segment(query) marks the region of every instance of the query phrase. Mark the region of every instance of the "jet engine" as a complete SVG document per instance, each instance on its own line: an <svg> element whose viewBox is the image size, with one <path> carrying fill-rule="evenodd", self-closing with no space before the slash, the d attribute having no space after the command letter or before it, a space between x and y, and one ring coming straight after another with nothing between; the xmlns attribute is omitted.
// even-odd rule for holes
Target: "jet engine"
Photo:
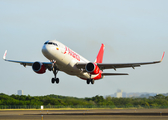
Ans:
<svg viewBox="0 0 168 120"><path fill-rule="evenodd" d="M98 66L94 63L91 62L89 63L85 66L86 71L91 74L98 74L100 70Z"/></svg>
<svg viewBox="0 0 168 120"><path fill-rule="evenodd" d="M45 67L42 63L38 62L34 62L32 66L33 71L39 74L42 74L46 72L46 68Z"/></svg>

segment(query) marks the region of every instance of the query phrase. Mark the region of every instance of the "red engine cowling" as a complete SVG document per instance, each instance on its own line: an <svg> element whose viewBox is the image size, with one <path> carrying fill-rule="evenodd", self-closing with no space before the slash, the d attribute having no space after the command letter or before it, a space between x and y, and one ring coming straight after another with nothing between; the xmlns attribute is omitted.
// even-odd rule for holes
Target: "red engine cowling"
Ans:
<svg viewBox="0 0 168 120"><path fill-rule="evenodd" d="M91 62L89 63L85 66L86 71L90 73L91 74L98 74L100 70L98 66L94 63Z"/></svg>
<svg viewBox="0 0 168 120"><path fill-rule="evenodd" d="M92 79L97 80L104 78L104 75L103 77L101 71L97 76Z"/></svg>
<svg viewBox="0 0 168 120"><path fill-rule="evenodd" d="M45 67L42 63L38 62L34 62L32 66L33 71L39 74L42 74L46 72L46 68Z"/></svg>

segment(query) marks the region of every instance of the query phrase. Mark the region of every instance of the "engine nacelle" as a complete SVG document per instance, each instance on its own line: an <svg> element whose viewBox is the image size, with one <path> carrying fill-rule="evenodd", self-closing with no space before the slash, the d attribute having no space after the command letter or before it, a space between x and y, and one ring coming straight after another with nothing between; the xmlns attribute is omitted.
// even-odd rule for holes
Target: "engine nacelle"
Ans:
<svg viewBox="0 0 168 120"><path fill-rule="evenodd" d="M104 77L103 75L102 77L101 71L97 76L92 79L97 80L105 78Z"/></svg>
<svg viewBox="0 0 168 120"><path fill-rule="evenodd" d="M85 66L86 71L91 74L98 74L100 70L98 66L94 63L91 62L89 63Z"/></svg>
<svg viewBox="0 0 168 120"><path fill-rule="evenodd" d="M46 68L45 67L42 63L38 62L34 62L32 66L33 71L39 74L42 74L46 72Z"/></svg>

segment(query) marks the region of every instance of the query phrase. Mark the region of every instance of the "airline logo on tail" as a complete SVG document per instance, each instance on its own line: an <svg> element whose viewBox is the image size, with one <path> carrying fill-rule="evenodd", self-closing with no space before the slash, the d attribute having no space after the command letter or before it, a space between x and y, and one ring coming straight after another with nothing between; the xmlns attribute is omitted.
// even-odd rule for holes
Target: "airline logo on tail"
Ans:
<svg viewBox="0 0 168 120"><path fill-rule="evenodd" d="M102 63L103 59L104 51L105 46L106 45L102 44L98 54L96 58L95 63Z"/></svg>

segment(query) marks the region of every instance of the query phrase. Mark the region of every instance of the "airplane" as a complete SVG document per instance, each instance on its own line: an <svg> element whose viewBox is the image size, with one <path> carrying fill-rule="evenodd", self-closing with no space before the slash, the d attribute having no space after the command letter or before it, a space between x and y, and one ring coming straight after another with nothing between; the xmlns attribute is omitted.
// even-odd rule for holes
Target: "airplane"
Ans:
<svg viewBox="0 0 168 120"><path fill-rule="evenodd" d="M7 51L7 49L5 52L3 58L5 61L19 63L25 67L28 66L32 66L33 71L39 74L42 74L46 72L46 69L50 70L48 71L53 71L54 76L55 77L51 79L51 83L59 83L59 78L56 77L58 72L58 71L62 71L69 75L76 76L86 81L87 84L94 84L95 80L98 80L104 78L104 76L117 75L129 75L126 73L107 73L103 72L103 70L108 69L113 69L116 71L117 68L126 68L130 67L134 69L136 68L134 67L139 67L142 65L154 64L162 62L165 53L164 51L160 61L147 62L135 63L119 63L115 64L111 63L103 63L102 64L105 45L102 43L99 51L95 61L93 62L89 61L60 42L55 40L49 40L45 42L42 48L42 52L45 57L50 61L48 62L38 62L40 61L32 62L20 61L10 60L6 59Z"/></svg>

